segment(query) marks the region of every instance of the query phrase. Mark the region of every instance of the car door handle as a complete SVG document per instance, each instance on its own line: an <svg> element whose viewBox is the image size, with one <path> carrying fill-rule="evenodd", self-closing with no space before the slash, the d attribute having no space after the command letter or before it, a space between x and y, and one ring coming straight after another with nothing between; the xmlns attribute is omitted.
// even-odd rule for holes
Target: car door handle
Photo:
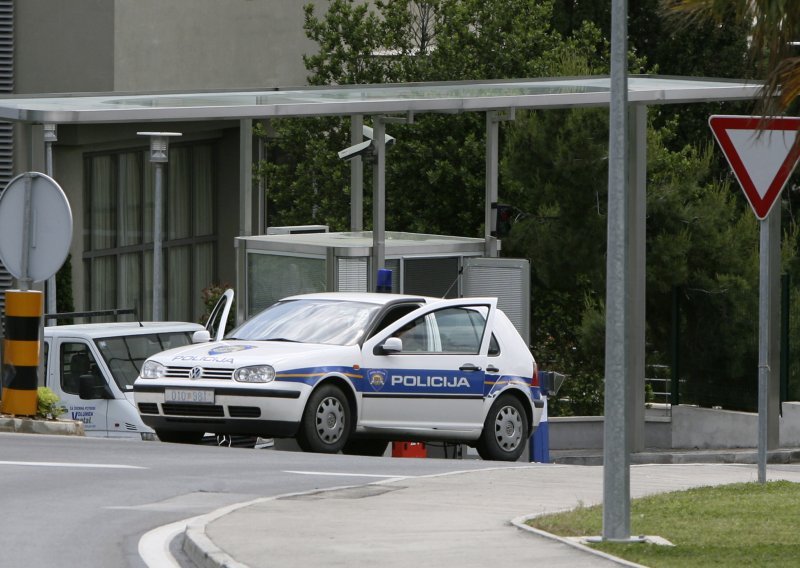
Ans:
<svg viewBox="0 0 800 568"><path fill-rule="evenodd" d="M468 363L459 367L460 371L471 372L480 371L483 369L482 368L473 364L469 363Z"/></svg>
<svg viewBox="0 0 800 568"><path fill-rule="evenodd" d="M487 366L486 371L489 372L499 372L499 368L495 367L495 366L490 364L490 365Z"/></svg>

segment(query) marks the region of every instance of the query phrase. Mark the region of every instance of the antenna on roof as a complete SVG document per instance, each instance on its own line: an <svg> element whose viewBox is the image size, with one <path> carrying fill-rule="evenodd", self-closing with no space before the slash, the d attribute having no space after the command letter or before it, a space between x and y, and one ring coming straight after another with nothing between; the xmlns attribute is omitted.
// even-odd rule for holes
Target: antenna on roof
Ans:
<svg viewBox="0 0 800 568"><path fill-rule="evenodd" d="M445 292L442 298L446 299L453 287L458 281L463 272L463 267L462 265L459 269L456 277L448 288Z"/></svg>

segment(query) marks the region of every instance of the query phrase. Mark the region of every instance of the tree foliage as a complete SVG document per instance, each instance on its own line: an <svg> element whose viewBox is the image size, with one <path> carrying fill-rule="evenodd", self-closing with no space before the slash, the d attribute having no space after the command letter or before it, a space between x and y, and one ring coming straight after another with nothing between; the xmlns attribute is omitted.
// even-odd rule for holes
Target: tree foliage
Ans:
<svg viewBox="0 0 800 568"><path fill-rule="evenodd" d="M316 53L304 56L311 85L326 85L397 82L476 80L558 75L574 67L574 59L591 62L582 66L588 71L607 69L607 46L596 27L588 23L566 40L550 26L552 0L398 0L368 4L345 0L332 0L324 16L318 16L312 4L305 7L305 31L320 48ZM484 218L485 148L485 118L472 112L464 115L421 115L410 125L390 125L390 133L399 141L388 153L386 177L386 213L388 230L480 236ZM349 120L340 117L273 121L268 150L269 160L258 169L268 188L270 224L325 223L340 231L349 226L349 165L338 160L336 152L350 145ZM370 227L370 194L365 192L366 227ZM370 187L371 168L365 167L365 189Z"/></svg>
<svg viewBox="0 0 800 568"><path fill-rule="evenodd" d="M767 82L763 100L766 115L778 114L786 110L800 95L800 58L797 54L797 42L800 37L800 4L795 0L660 0L665 13L677 17L688 27L713 25L721 29L733 21L748 29L751 58L762 70Z"/></svg>

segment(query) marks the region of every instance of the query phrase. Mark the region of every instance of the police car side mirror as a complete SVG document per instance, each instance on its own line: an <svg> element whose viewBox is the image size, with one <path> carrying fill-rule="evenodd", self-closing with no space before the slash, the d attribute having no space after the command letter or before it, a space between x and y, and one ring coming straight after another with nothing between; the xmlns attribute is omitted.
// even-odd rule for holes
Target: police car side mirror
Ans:
<svg viewBox="0 0 800 568"><path fill-rule="evenodd" d="M196 344L209 342L211 338L210 331L203 329L205 330L199 330L194 332L192 336L192 343Z"/></svg>
<svg viewBox="0 0 800 568"><path fill-rule="evenodd" d="M393 354L402 352L403 347L402 340L397 337L388 337L382 344L378 346L379 354Z"/></svg>

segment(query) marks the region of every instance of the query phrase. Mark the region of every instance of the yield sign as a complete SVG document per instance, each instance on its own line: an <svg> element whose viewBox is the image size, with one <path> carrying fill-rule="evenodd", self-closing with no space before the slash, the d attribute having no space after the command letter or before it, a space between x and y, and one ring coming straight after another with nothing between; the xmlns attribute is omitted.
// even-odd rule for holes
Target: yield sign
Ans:
<svg viewBox="0 0 800 568"><path fill-rule="evenodd" d="M790 117L767 118L746 116L732 116L716 115L710 117L709 124L721 148L758 219L764 220L767 216L793 171L800 156L800 144L796 143L800 126L800 118Z"/></svg>

